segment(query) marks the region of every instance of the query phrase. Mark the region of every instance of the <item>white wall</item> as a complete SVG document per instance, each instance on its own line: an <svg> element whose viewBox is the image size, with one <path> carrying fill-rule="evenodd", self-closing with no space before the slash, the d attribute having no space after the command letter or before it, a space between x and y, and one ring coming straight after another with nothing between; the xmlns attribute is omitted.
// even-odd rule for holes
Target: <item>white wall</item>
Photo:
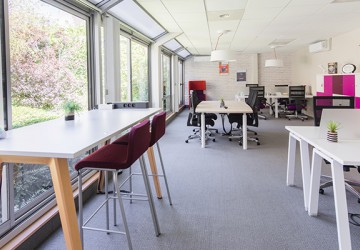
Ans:
<svg viewBox="0 0 360 250"><path fill-rule="evenodd" d="M354 72L360 72L360 29L352 31L332 38L331 50L317 53L310 54L308 51L308 47L301 49L293 53L292 60L292 77L291 75L292 82L300 82L312 85L312 92L314 95L316 91L315 87L316 79L316 75L323 73L321 66L326 69L327 74L327 67L329 62L338 62L338 73L342 73L342 68L344 64L351 63L357 66L357 70Z"/></svg>
<svg viewBox="0 0 360 250"><path fill-rule="evenodd" d="M273 53L259 54L246 54L238 53L237 57L237 61L229 63L229 75L220 75L219 72L218 63L209 61L201 62L195 62L193 57L185 61L185 103L188 104L188 80L206 80L207 84L206 96L208 100L216 100L221 98L228 99L234 99L235 94L242 92L248 93L248 89L244 84L258 84L266 86L266 92L273 92L273 86L276 84L291 84L291 54L287 53L277 53L278 58L284 60L284 68L265 68L264 65L266 59L274 58ZM246 70L247 76L247 82L236 82L236 72L240 70Z"/></svg>

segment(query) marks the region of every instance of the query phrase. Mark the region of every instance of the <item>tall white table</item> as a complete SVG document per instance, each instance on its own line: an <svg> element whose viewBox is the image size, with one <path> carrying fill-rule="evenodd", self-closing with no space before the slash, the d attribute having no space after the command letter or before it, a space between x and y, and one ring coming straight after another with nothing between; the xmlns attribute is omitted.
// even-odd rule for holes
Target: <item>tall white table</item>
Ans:
<svg viewBox="0 0 360 250"><path fill-rule="evenodd" d="M243 135L243 149L247 149L247 118L246 113L253 113L252 108L247 104L243 101L231 101L227 100L225 103L226 109L220 106L220 101L203 101L198 104L196 108L196 112L201 113L201 147L205 149L205 113L243 113L242 119L243 123L242 127Z"/></svg>
<svg viewBox="0 0 360 250"><path fill-rule="evenodd" d="M66 243L67 249L82 249L70 180L67 159L76 157L83 154L97 145L102 144L116 135L160 111L157 107L148 109L135 109L127 110L123 109L109 110L93 110L76 116L75 121L66 121L62 118L8 131L7 132L7 138L0 140L0 164L5 162L33 164L44 164L49 165L54 188L62 226Z"/></svg>
<svg viewBox="0 0 360 250"><path fill-rule="evenodd" d="M309 195L310 183L310 162L309 147L309 143L311 144L313 139L319 138L321 129L320 127L308 126L287 126L285 127L289 132L288 157L287 162L287 177L286 182L288 186L293 186L295 177L296 143L299 142L300 146L301 165L303 186L304 204L305 210L308 210Z"/></svg>
<svg viewBox="0 0 360 250"><path fill-rule="evenodd" d="M295 161L296 140L300 141L301 149L301 155L303 179L304 203L309 215L316 216L318 212L318 207L319 191L322 159L326 159L331 163L331 167L334 191L334 197L338 237L339 249L351 249L350 229L349 228L347 203L346 200L345 183L343 169L343 165L360 165L360 159L359 151L360 147L360 139L350 140L340 140L336 143L330 142L322 138L321 131L318 127L292 126L287 126L286 129L290 132L289 139L288 169L287 180L287 184L293 184L294 169ZM310 162L308 144L314 147L310 175Z"/></svg>

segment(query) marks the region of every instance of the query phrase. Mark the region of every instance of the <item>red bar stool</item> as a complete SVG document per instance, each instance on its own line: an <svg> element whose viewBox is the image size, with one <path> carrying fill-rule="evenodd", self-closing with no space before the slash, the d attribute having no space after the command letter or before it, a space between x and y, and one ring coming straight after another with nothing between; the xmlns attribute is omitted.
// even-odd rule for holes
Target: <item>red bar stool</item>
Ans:
<svg viewBox="0 0 360 250"><path fill-rule="evenodd" d="M153 176L155 188L157 192L158 198L162 198L161 196L160 185L157 177L163 177L165 184L170 205L172 205L172 202L165 170L160 149L159 143L159 139L165 134L166 124L166 112L161 112L153 117L151 125L151 137L148 151L148 155L151 168L153 174L149 174L149 176ZM157 171L153 148L156 143L162 170L162 174L158 174ZM129 139L127 134L114 141L113 144L126 144ZM132 192L132 182L130 178L130 192ZM135 173L131 175L137 175Z"/></svg>
<svg viewBox="0 0 360 250"><path fill-rule="evenodd" d="M148 148L150 140L150 123L148 119L135 126L131 130L127 135L128 139L127 143L119 144L112 144L106 145L78 162L75 167L79 174L78 182L79 184L79 223L81 239L83 243L83 229L90 230L122 234L126 235L129 249L132 249L132 245L131 241L120 190L120 184L118 180L118 171L121 170L130 168L133 163L138 159L140 160L140 165L143 176L146 191L152 218L154 224L156 236L160 235L160 229L155 208L153 202L153 200L146 167L143 155ZM82 189L82 183L81 172L86 169L105 171L105 200L97 210L83 224ZM108 203L109 199L117 199L118 201L124 226L125 232L118 231L109 229L109 210ZM95 228L86 226L86 225L105 204L106 210L106 229ZM108 190L108 171L112 172L115 190L114 191L114 196L109 197ZM114 216L114 224L116 224L115 215Z"/></svg>
<svg viewBox="0 0 360 250"><path fill-rule="evenodd" d="M164 178L164 180L170 205L172 205L172 202L167 179L165 170L164 166L160 149L159 141L165 133L166 125L166 112L161 112L153 117L151 125L151 136L150 145L148 151L149 158L150 162L150 166L152 164L151 161L153 161L153 169L154 183L157 179L156 176L159 176ZM158 149L159 159L161 164L162 172L160 175L156 173L156 168L155 159L153 151L153 147L156 143L157 151Z"/></svg>

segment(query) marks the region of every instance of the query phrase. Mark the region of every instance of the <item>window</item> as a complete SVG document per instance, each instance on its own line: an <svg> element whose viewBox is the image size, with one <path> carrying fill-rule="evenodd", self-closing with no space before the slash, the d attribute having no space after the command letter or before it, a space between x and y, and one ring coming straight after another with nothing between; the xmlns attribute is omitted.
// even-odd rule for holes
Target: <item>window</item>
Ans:
<svg viewBox="0 0 360 250"><path fill-rule="evenodd" d="M145 102L149 100L149 91L148 93L149 78L148 67L149 69L148 60L148 46L139 42L134 39L126 37L127 36L120 35L120 59L121 81L121 101Z"/></svg>
<svg viewBox="0 0 360 250"><path fill-rule="evenodd" d="M132 89L131 88L130 81L131 83L130 74L130 39L126 37L122 36L120 36L120 60L121 80L121 100L124 101L131 101L131 95L128 91Z"/></svg>
<svg viewBox="0 0 360 250"><path fill-rule="evenodd" d="M59 117L63 114L62 105L65 100L75 100L80 103L83 109L88 110L87 41L87 30L86 20L38 0L23 1L19 0L9 0L9 23L11 83L12 115L12 127L15 128Z"/></svg>
<svg viewBox="0 0 360 250"><path fill-rule="evenodd" d="M89 62L89 29L90 17L77 11L75 7L71 9L62 5L57 1L27 0L6 0L6 7L9 26L9 39L10 83L11 109L7 111L13 119L9 127L15 128L56 118L63 116L62 105L65 100L74 100L80 103L84 110L88 109L91 93L89 93L89 72L88 68ZM0 233L18 224L47 202L54 197L49 168L45 165L6 164L0 169L2 173L1 184L1 203L0 216L1 220ZM72 166L75 160L70 160L69 165L70 174L75 178L75 172Z"/></svg>
<svg viewBox="0 0 360 250"><path fill-rule="evenodd" d="M132 41L131 48L131 54L132 82L132 101L148 101L148 48L138 42Z"/></svg>

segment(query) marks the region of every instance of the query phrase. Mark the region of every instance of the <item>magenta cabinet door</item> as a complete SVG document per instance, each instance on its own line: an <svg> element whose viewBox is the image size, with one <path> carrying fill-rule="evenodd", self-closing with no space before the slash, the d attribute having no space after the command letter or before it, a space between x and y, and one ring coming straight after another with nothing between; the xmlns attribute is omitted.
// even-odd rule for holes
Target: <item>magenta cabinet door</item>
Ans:
<svg viewBox="0 0 360 250"><path fill-rule="evenodd" d="M328 96L332 96L333 92L333 81L332 76L324 76L324 95Z"/></svg>
<svg viewBox="0 0 360 250"><path fill-rule="evenodd" d="M343 95L351 96L355 96L355 75L344 75L343 78Z"/></svg>
<svg viewBox="0 0 360 250"><path fill-rule="evenodd" d="M355 97L355 108L359 109L360 107L360 97Z"/></svg>

